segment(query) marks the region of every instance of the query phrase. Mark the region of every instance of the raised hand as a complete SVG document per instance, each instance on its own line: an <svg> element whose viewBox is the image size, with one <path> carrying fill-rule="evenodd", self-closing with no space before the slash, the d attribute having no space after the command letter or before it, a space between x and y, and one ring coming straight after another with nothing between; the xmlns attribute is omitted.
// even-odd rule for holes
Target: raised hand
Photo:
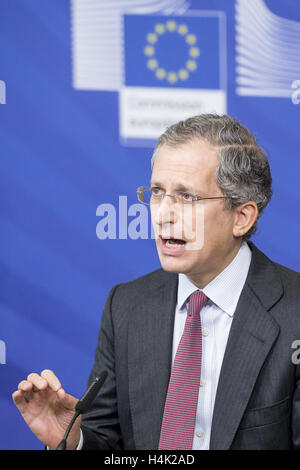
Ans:
<svg viewBox="0 0 300 470"><path fill-rule="evenodd" d="M13 393L12 396L14 402L28 425L37 438L51 449L55 449L63 437L66 429L74 414L74 410L78 399L66 393L62 387L60 382L52 370L44 370L41 374L33 373L29 374L26 380L21 381L18 386L18 390ZM80 438L80 426L81 418L79 417L75 422L67 442L67 449L76 449Z"/></svg>

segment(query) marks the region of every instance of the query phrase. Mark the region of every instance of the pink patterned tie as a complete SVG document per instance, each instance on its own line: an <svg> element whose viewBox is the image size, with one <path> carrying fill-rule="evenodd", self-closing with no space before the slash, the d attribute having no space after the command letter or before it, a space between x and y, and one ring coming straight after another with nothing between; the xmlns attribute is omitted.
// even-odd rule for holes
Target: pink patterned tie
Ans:
<svg viewBox="0 0 300 470"><path fill-rule="evenodd" d="M208 299L203 292L196 290L190 297L188 311L184 331L179 344L172 369L168 390L162 423L159 446L158 450L188 450L192 449L200 381L201 371L202 347L202 336L200 315L200 311Z"/></svg>

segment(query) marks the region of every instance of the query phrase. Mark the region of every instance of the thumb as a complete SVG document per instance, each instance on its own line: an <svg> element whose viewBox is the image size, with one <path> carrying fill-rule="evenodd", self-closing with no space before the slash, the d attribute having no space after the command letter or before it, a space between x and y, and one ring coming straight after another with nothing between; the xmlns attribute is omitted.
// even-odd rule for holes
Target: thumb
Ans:
<svg viewBox="0 0 300 470"><path fill-rule="evenodd" d="M61 405L70 410L74 410L76 405L79 400L71 395L67 394L64 389L60 388L57 392L57 395Z"/></svg>

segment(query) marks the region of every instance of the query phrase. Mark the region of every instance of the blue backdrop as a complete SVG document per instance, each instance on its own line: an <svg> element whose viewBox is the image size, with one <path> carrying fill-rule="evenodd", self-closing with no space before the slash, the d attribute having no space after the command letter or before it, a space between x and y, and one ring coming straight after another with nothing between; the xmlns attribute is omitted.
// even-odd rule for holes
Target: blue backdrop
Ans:
<svg viewBox="0 0 300 470"><path fill-rule="evenodd" d="M5 83L0 98L0 171L1 189L0 212L0 344L2 348L0 370L0 449L41 449L42 445L28 429L12 402L11 395L18 383L31 372L49 368L55 371L68 392L78 396L83 393L93 360L102 309L110 288L117 283L131 280L160 266L153 240L128 238L100 239L95 232L100 218L96 213L99 204L112 204L116 210L117 236L119 224L118 216L119 196L125 196L128 207L136 203L135 187L149 183L151 148L139 140L139 145L123 145L119 128L119 93L122 83L120 50L108 51L119 37L122 21L116 21L106 43L84 41L74 24L84 24L88 14L81 1L57 0L0 0L0 80ZM259 224L259 231L252 240L272 259L300 272L300 254L298 247L300 228L299 211L300 199L299 176L300 168L299 151L300 107L292 97L292 82L300 79L299 57L300 5L298 0L257 0L257 10L246 10L253 0L193 0L173 2L172 17L194 10L222 11L226 16L226 48L227 112L240 120L256 134L261 145L268 152L274 181L274 196ZM117 2L94 0L85 3L103 9L103 17L113 11ZM144 21L147 14L156 14L144 2L146 11L136 11ZM163 15L168 2L163 0L156 13ZM126 77L135 83L136 77L129 68ZM102 45L104 50L92 53L89 48ZM133 35L126 38L126 47L136 40ZM128 223L135 217L128 215ZM209 42L200 47L209 48Z"/></svg>

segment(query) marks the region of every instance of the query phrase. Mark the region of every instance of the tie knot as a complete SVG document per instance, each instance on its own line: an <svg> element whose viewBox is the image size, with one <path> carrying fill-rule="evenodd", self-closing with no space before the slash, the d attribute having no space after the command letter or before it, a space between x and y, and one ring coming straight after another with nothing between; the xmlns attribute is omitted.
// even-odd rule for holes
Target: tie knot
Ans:
<svg viewBox="0 0 300 470"><path fill-rule="evenodd" d="M201 310L205 304L208 299L208 297L202 292L198 290L191 294L189 301L188 311L188 315L192 316L199 314Z"/></svg>

